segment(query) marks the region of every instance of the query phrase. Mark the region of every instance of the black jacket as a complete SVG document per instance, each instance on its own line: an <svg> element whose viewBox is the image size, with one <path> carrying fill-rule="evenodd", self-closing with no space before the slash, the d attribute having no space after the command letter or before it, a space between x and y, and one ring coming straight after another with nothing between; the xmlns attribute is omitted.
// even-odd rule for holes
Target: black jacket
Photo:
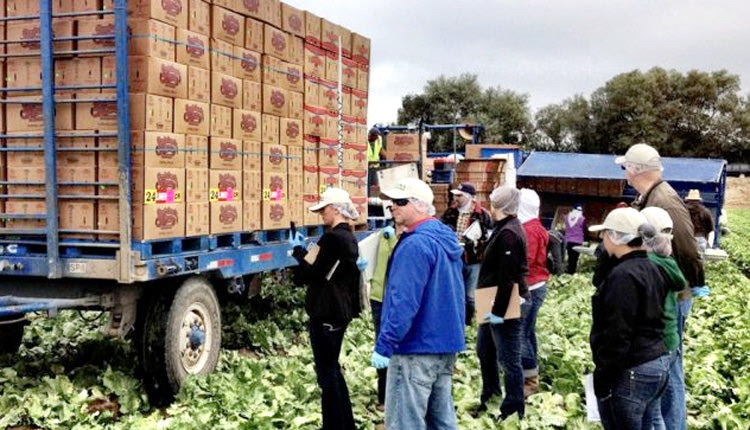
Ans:
<svg viewBox="0 0 750 430"><path fill-rule="evenodd" d="M524 297L529 296L525 278L528 272L528 268L526 252L526 239L522 224L515 216L511 216L496 223L485 249L484 259L479 273L478 288L498 286L497 293L492 310L493 314L503 317L507 310L512 290L513 284L517 283L519 287L519 294Z"/></svg>
<svg viewBox="0 0 750 430"><path fill-rule="evenodd" d="M714 229L714 222L710 211L698 201L688 201L686 204L694 229L694 235L697 237L701 237L708 238L708 236Z"/></svg>
<svg viewBox="0 0 750 430"><path fill-rule="evenodd" d="M474 264L481 263L486 244L487 231L491 229L493 224L492 218L489 212L482 207L480 203L475 201L473 211L471 212L469 225L475 221L478 221L481 228L481 238L477 241L464 240L464 246L465 252L464 257L465 264ZM452 207L447 209L440 220L456 232L459 214L459 210Z"/></svg>
<svg viewBox="0 0 750 430"><path fill-rule="evenodd" d="M356 265L358 257L358 243L349 226L342 222L322 235L317 244L320 248L318 255L313 264L309 264L304 260L307 250L299 246L294 248L293 255L300 265L294 268L295 282L300 285L308 285L305 308L312 321L335 323L345 323L358 316L361 310L359 297L360 277L360 272ZM339 260L339 265L334 271L330 281L325 279L328 274L336 263Z"/></svg>
<svg viewBox="0 0 750 430"><path fill-rule="evenodd" d="M630 253L615 261L610 271L601 283L592 298L592 308L593 322L590 337L593 360L596 367L594 374L594 384L597 397L606 397L610 393L616 382L625 370L654 359L666 353L663 337L664 328L663 317L663 306L666 290L663 278L657 265L648 259L646 251L637 250Z"/></svg>

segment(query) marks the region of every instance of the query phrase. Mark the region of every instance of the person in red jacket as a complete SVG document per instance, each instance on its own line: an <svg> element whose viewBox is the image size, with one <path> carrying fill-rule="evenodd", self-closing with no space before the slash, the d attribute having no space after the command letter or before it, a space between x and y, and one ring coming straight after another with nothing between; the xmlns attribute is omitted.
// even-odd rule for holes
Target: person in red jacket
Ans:
<svg viewBox="0 0 750 430"><path fill-rule="evenodd" d="M539 388L539 369L537 357L536 321L538 312L546 297L547 291L546 283L550 276L547 266L547 252L549 237L539 218L540 198L536 192L530 189L521 189L518 216L525 233L527 244L527 253L528 273L525 279L532 299L522 305L523 322L524 330L522 340L522 362L524 377L524 396L527 397L537 392Z"/></svg>

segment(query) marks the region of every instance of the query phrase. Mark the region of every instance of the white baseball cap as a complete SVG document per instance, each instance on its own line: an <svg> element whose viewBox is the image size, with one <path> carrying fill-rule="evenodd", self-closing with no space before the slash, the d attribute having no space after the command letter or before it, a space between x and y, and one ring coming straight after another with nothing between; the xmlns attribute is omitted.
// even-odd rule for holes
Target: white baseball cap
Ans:
<svg viewBox="0 0 750 430"><path fill-rule="evenodd" d="M309 208L309 212L317 212L321 210L326 206L330 204L334 204L338 203L345 204L352 204L350 197L348 192L342 189L332 187L327 189L320 195L319 203Z"/></svg>
<svg viewBox="0 0 750 430"><path fill-rule="evenodd" d="M616 157L615 162L616 164L621 165L627 162L655 168L660 168L662 167L660 155L656 149L651 146L644 143L639 143L630 147L624 156Z"/></svg>
<svg viewBox="0 0 750 430"><path fill-rule="evenodd" d="M638 228L643 224L648 222L645 216L635 209L629 207L627 208L618 208L611 211L607 216L603 224L593 226L589 227L589 231L594 232L605 230L611 230L622 233L629 234L638 235Z"/></svg>
<svg viewBox="0 0 750 430"><path fill-rule="evenodd" d="M381 193L389 199L404 199L413 198L428 204L432 204L434 199L433 193L430 187L424 182L416 178L403 178L392 189L384 190Z"/></svg>

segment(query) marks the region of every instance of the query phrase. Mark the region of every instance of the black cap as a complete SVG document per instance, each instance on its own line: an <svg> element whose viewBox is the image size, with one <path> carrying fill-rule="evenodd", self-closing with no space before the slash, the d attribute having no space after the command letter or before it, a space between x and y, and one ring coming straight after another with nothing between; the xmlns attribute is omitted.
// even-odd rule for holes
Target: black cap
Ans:
<svg viewBox="0 0 750 430"><path fill-rule="evenodd" d="M451 191L458 191L466 193L471 195L474 196L476 195L476 190L473 184L466 182L462 183L458 186L458 187Z"/></svg>

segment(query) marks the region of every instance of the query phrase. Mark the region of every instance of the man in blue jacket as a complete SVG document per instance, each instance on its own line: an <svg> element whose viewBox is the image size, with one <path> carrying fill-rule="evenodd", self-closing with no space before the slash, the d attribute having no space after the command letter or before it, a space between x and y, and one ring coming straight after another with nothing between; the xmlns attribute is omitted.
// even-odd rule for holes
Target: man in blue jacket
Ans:
<svg viewBox="0 0 750 430"><path fill-rule="evenodd" d="M384 190L383 194L393 202L391 209L395 222L407 226L392 254L387 271L385 292L380 331L372 358L372 365L377 368L389 367L386 388L386 429L456 429L457 425L452 396L452 375L457 353L465 349L464 329L465 315L462 249L454 232L434 217L433 194L428 185L414 177L401 180L393 189Z"/></svg>

